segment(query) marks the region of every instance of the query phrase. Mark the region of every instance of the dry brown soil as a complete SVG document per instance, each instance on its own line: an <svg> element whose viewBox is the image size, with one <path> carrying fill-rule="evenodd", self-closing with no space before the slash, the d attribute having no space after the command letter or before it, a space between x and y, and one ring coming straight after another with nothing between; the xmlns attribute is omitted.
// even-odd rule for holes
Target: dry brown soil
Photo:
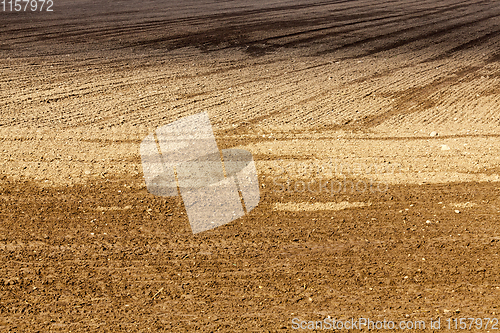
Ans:
<svg viewBox="0 0 500 333"><path fill-rule="evenodd" d="M293 332L292 318L306 320L362 318L411 321L441 318L443 329L447 318L500 318L500 2L484 0L359 0L159 1L55 1L54 12L0 13L0 332ZM243 148L253 153L261 188L261 203L245 217L215 229L193 236L181 198L153 196L146 191L139 151L141 140L161 125L205 110L209 114L219 148ZM326 191L317 183L341 184L340 191Z"/></svg>

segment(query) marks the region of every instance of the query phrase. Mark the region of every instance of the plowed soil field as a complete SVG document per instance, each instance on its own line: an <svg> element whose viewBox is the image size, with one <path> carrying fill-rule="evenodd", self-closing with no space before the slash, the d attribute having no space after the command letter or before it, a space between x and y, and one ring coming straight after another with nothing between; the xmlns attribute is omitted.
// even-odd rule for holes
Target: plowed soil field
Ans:
<svg viewBox="0 0 500 333"><path fill-rule="evenodd" d="M275 0L96 2L80 0L54 1L53 12L0 11L0 331L11 332L279 332L311 330L310 323L363 318L407 324L422 321L429 332L431 320L441 320L440 332L452 328L460 318L483 318L481 330L494 332L493 320L486 329L484 318L500 318L500 2L484 0L379 0ZM261 197L259 205L243 217L221 227L193 235L181 197L158 197L147 192L139 150L140 142L157 128L195 113L208 112L219 149L240 148L251 152L256 163Z"/></svg>

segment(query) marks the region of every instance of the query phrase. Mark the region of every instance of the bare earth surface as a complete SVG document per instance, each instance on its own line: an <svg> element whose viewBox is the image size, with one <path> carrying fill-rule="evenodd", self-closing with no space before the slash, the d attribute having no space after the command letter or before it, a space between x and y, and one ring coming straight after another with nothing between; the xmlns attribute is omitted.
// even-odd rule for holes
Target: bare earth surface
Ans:
<svg viewBox="0 0 500 333"><path fill-rule="evenodd" d="M0 13L0 330L16 332L84 332L293 331L293 317L304 321L366 317L373 320L420 321L441 318L441 332L448 318L500 318L500 3L493 1L314 0L300 1L117 1L106 3L55 0L54 13ZM139 151L141 140L161 125L204 111L209 113L219 148L243 148L254 154L261 188L260 204L245 217L213 230L193 236L181 198L155 197L146 191Z"/></svg>

